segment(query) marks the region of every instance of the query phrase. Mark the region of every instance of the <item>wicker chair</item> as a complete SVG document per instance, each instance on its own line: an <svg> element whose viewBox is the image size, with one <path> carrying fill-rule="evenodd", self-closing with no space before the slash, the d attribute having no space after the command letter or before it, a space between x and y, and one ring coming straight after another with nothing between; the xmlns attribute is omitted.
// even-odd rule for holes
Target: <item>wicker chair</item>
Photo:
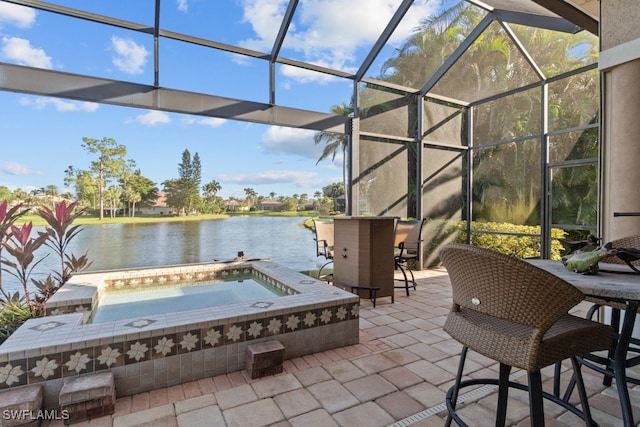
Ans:
<svg viewBox="0 0 640 427"><path fill-rule="evenodd" d="M317 255L319 257L324 257L326 261L320 268L318 272L318 278L327 280L330 283L332 279L332 275L321 276L323 269L333 262L334 254L334 226L333 221L324 221L314 220L315 239L316 243Z"/></svg>
<svg viewBox="0 0 640 427"><path fill-rule="evenodd" d="M632 235L615 240L611 241L611 248L640 248L640 235ZM626 265L625 261L614 255L603 258L600 262L600 264L622 264ZM632 264L637 267L640 267L640 260L632 262ZM606 269L606 265L602 267Z"/></svg>
<svg viewBox="0 0 640 427"><path fill-rule="evenodd" d="M416 289L416 281L410 266L409 261L413 262L419 259L422 228L425 220L397 220L395 225L394 236L394 259L395 269L402 272L404 280L404 286L395 286L395 288L404 288L408 297L410 282L414 290ZM410 274L411 278L411 282L408 281L407 270Z"/></svg>
<svg viewBox="0 0 640 427"><path fill-rule="evenodd" d="M441 247L439 255L450 276L453 293L453 305L444 325L444 330L463 345L455 383L447 392L446 403L449 413L447 427L454 419L459 425L467 426L456 413L457 398L461 388L479 384L498 384L498 398L496 426L504 426L507 407L508 389L512 387L529 392L531 426L544 426L543 398L549 399L584 419L587 426L593 425L579 364L576 356L609 348L613 333L609 326L567 314L570 309L585 298L578 289L555 276L514 257L470 245L452 244ZM568 358L571 359L576 376L582 411L556 396L542 390L540 369ZM465 359L468 348L499 362L499 379L474 379L462 381ZM528 386L508 380L512 366L528 371Z"/></svg>

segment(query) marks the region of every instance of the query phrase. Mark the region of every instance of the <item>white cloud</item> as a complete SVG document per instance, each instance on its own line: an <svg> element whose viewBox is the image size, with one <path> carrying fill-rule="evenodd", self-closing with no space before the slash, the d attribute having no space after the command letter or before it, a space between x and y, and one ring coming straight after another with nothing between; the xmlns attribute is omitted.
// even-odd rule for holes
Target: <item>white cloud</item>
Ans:
<svg viewBox="0 0 640 427"><path fill-rule="evenodd" d="M182 123L187 126L188 126L192 125L196 123L196 118L193 116L184 116L183 118L182 116L181 123Z"/></svg>
<svg viewBox="0 0 640 427"><path fill-rule="evenodd" d="M221 126L228 121L225 119L210 117L188 116L184 116L181 120L181 123L186 126L190 126L195 124L200 125L208 126L212 128L216 128Z"/></svg>
<svg viewBox="0 0 640 427"><path fill-rule="evenodd" d="M35 21L36 11L31 8L4 2L0 2L0 24L7 23L22 28L30 28Z"/></svg>
<svg viewBox="0 0 640 427"><path fill-rule="evenodd" d="M295 33L295 40L299 43L295 47L301 49L315 49L325 46L337 53L336 57L350 58L357 47L362 46L370 47L378 38L397 10L398 2L394 0L351 0L347 8L342 0L310 0L303 3L300 20L304 23L306 30ZM437 9L440 2L415 2L405 15L389 40L393 44L402 43L408 35L413 33L420 20L433 14Z"/></svg>
<svg viewBox="0 0 640 427"><path fill-rule="evenodd" d="M220 182L247 185L274 184L291 184L300 187L310 186L313 183L321 179L316 172L308 171L274 170L267 170L258 172L234 174L220 174L216 177Z"/></svg>
<svg viewBox="0 0 640 427"><path fill-rule="evenodd" d="M84 111L91 112L96 111L99 107L100 104L96 103L88 102L84 101L86 102L80 102L78 103L80 111Z"/></svg>
<svg viewBox="0 0 640 427"><path fill-rule="evenodd" d="M244 11L243 22L250 23L257 37L241 41L240 45L248 48L263 51L270 51L272 47L273 41L279 30L280 24L286 10L288 0L243 0L243 7Z"/></svg>
<svg viewBox="0 0 640 427"><path fill-rule="evenodd" d="M187 0L177 0L177 7L179 11L183 12L187 12L188 10L188 5Z"/></svg>
<svg viewBox="0 0 640 427"><path fill-rule="evenodd" d="M133 74L140 74L144 71L144 67L147 61L149 53L144 46L138 44L131 40L130 40L114 36L111 38L112 46L116 53L112 60L114 64L117 68L126 73Z"/></svg>
<svg viewBox="0 0 640 427"><path fill-rule="evenodd" d="M280 70L284 76L301 83L315 82L321 84L339 80L334 76L288 65L285 64L280 67ZM287 81L283 81L282 87L286 89L291 89L291 84ZM320 65L326 66L326 64L315 64Z"/></svg>
<svg viewBox="0 0 640 427"><path fill-rule="evenodd" d="M2 171L8 174L13 175L43 175L43 171L33 171L27 166L23 164L15 162L5 162L2 167Z"/></svg>
<svg viewBox="0 0 640 427"><path fill-rule="evenodd" d="M51 57L48 56L43 49L33 47L28 40L16 37L2 37L2 53L4 57L21 65L23 65L47 69L52 69Z"/></svg>
<svg viewBox="0 0 640 427"><path fill-rule="evenodd" d="M356 62L356 53L359 48L370 49L377 40L396 10L398 2L393 0L352 0L346 3L342 0L307 0L299 4L284 43L284 49L292 49L300 53L301 58L306 62L352 72L358 68L360 64ZM284 0L244 0L244 21L251 24L256 36L239 42L242 46L261 51L270 51L288 2ZM397 45L405 40L419 24L420 19L432 15L438 6L437 2L417 2L408 11L389 41L392 45ZM282 71L286 76L301 82L317 81L321 82L329 78L321 73L310 73L290 67L282 67Z"/></svg>
<svg viewBox="0 0 640 427"><path fill-rule="evenodd" d="M227 196L234 196L242 198L246 195L242 189L246 187L250 187L255 188L259 193L261 188L265 191L272 191L280 185L288 186L285 188L295 188L302 192L315 191L310 189L319 189L325 186L333 183L343 181L339 173L333 176L323 176L311 171L275 170L267 170L251 173L225 174L220 174L215 177L222 185ZM287 194L290 190L285 190L281 195Z"/></svg>
<svg viewBox="0 0 640 427"><path fill-rule="evenodd" d="M45 98L39 97L32 100L32 99L23 96L19 101L21 105L30 106L34 107L36 109L41 110L45 109L48 105L52 105L58 112L71 112L75 111L86 112L94 112L99 108L99 104L90 102L83 102L64 100L56 98Z"/></svg>
<svg viewBox="0 0 640 427"><path fill-rule="evenodd" d="M207 117L209 118L204 118L197 120L197 124L205 125L210 127L215 128L222 126L228 120L219 118Z"/></svg>
<svg viewBox="0 0 640 427"><path fill-rule="evenodd" d="M151 110L144 114L138 115L135 119L138 123L149 126L154 126L158 124L170 123L171 121L168 113L161 111Z"/></svg>
<svg viewBox="0 0 640 427"><path fill-rule="evenodd" d="M200 117L188 116L183 119L182 122L187 125L197 124L211 127L216 128L221 126L228 121L225 119L210 117Z"/></svg>
<svg viewBox="0 0 640 427"><path fill-rule="evenodd" d="M274 154L291 154L300 156L306 158L317 160L322 152L322 147L315 144L313 138L317 132L303 129L298 129L279 126L270 126L262 136L262 140L260 146L264 152Z"/></svg>

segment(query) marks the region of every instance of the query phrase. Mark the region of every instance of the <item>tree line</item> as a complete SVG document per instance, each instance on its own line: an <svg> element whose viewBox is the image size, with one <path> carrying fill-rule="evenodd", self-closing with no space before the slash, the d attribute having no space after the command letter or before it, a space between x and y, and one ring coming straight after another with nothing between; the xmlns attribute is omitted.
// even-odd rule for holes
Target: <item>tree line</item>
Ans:
<svg viewBox="0 0 640 427"><path fill-rule="evenodd" d="M135 216L136 211L143 207L152 207L158 199L161 191L153 180L144 176L134 160L126 157L128 149L111 138L105 137L101 140L83 137L82 147L89 153L95 156L88 168L82 169L69 165L65 171L64 186L74 191L60 194L55 184L44 188L36 189L29 193L19 189L12 192L6 187L0 185L0 200L11 200L40 205L42 200L50 200L52 204L59 198L78 201L80 205L96 212L102 220L105 214L114 217L118 215ZM192 156L189 150L185 149L177 168L179 177L163 181L161 185L166 205L179 215L218 213L226 211L229 203L217 194L222 188L220 182L213 180L203 184L201 159L197 152ZM336 209L334 201L344 193L344 183L333 183L314 193L312 201L307 194L287 196L278 196L273 191L267 196L260 195L252 188L244 188L245 199L230 197L246 210L255 210L266 200L279 202L274 210L293 211L310 206L314 209L326 214Z"/></svg>

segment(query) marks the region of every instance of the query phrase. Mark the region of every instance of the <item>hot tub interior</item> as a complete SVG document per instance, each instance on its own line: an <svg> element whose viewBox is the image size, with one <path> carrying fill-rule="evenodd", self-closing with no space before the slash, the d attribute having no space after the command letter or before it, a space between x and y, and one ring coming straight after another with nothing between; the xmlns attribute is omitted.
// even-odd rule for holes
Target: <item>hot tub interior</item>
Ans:
<svg viewBox="0 0 640 427"><path fill-rule="evenodd" d="M185 281L179 280L171 280L162 275L154 280L143 281L143 286L130 287L125 285L117 286L113 284L104 288L98 301L93 307L87 323L98 323L108 321L120 320L140 316L146 316L171 312L176 312L261 300L267 300L289 294L283 284L274 285L261 278L251 270L248 269L241 273L208 275L200 280Z"/></svg>

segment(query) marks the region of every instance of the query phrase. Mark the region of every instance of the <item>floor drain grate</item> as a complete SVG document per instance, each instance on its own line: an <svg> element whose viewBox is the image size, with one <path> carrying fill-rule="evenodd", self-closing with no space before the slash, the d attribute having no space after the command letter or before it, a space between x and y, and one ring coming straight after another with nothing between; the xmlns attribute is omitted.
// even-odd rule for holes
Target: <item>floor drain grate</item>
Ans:
<svg viewBox="0 0 640 427"><path fill-rule="evenodd" d="M446 405L444 402L437 405L412 415L396 422L386 427L405 427L425 419L446 409ZM486 396L493 392L498 387L493 385L486 385L470 391L462 395L458 396L458 403L470 400L476 400ZM520 371L509 376L511 381L521 376L524 375L525 371Z"/></svg>

